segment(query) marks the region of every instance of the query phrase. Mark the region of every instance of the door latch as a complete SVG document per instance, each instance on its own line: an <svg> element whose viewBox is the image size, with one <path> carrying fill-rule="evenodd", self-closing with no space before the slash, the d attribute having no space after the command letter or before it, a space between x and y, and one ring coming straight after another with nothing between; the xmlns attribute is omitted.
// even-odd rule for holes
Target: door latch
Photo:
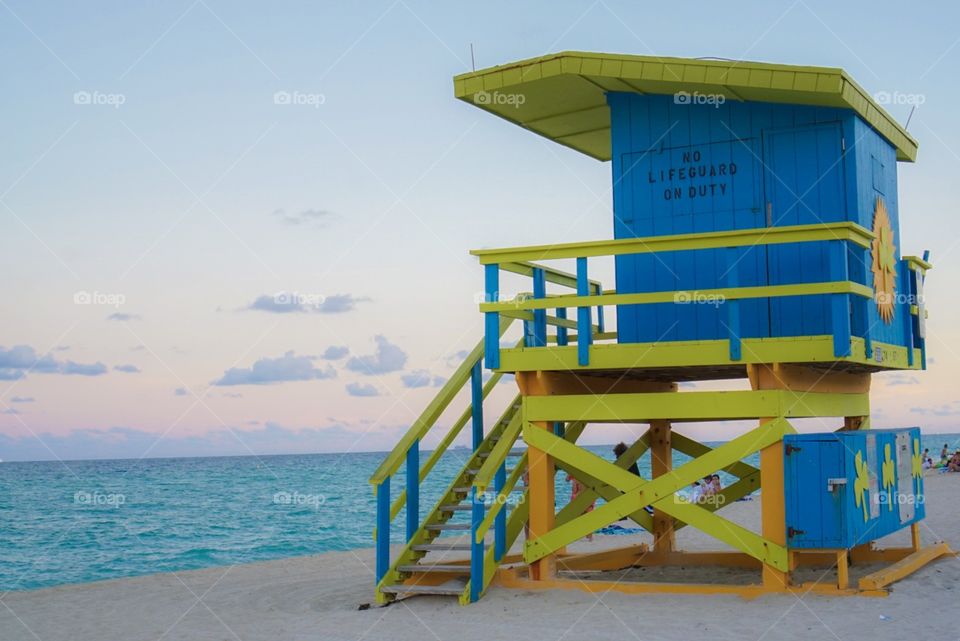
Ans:
<svg viewBox="0 0 960 641"><path fill-rule="evenodd" d="M847 485L847 478L827 478L827 491L833 493L838 487Z"/></svg>

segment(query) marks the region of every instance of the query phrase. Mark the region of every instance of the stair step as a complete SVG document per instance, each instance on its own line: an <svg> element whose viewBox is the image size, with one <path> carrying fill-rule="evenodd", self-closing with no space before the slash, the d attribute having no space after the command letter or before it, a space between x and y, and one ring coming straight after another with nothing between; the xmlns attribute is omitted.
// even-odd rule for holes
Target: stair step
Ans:
<svg viewBox="0 0 960 641"><path fill-rule="evenodd" d="M430 544L421 544L412 546L412 550L425 552L434 551L469 551L472 549L470 544L451 544L434 543Z"/></svg>
<svg viewBox="0 0 960 641"><path fill-rule="evenodd" d="M480 472L480 468L470 468L466 471L473 476ZM507 468L505 472L509 476L515 470L512 468Z"/></svg>
<svg viewBox="0 0 960 641"><path fill-rule="evenodd" d="M397 571L409 573L421 573L432 572L470 575L470 566L462 564L431 564L427 565L411 564L409 565L401 565L397 567Z"/></svg>
<svg viewBox="0 0 960 641"><path fill-rule="evenodd" d="M446 523L442 524L429 524L425 526L425 529L433 531L441 531L445 530L458 531L468 531L472 528L470 524L457 524Z"/></svg>
<svg viewBox="0 0 960 641"><path fill-rule="evenodd" d="M438 586L416 585L401 585L382 586L381 592L391 594L416 594L429 595L452 596L459 596L463 591L465 586L456 587L446 584Z"/></svg>
<svg viewBox="0 0 960 641"><path fill-rule="evenodd" d="M445 512L462 511L468 511L472 510L472 505L455 505L451 504L449 505L441 505L440 510Z"/></svg>

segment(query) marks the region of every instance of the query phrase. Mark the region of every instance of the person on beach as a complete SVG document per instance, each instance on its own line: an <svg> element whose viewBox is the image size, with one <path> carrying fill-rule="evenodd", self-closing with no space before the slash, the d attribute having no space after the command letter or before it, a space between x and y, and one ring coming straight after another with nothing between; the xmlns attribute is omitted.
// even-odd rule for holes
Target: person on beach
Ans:
<svg viewBox="0 0 960 641"><path fill-rule="evenodd" d="M722 489L720 478L718 474L714 474L710 477L711 479L711 494L715 495L721 493Z"/></svg>
<svg viewBox="0 0 960 641"><path fill-rule="evenodd" d="M949 450L948 445L949 444L945 443L941 452L941 461L945 461L948 460L949 456Z"/></svg>
<svg viewBox="0 0 960 641"><path fill-rule="evenodd" d="M618 459L628 451L628 447L623 441L614 446L613 451L616 459ZM637 463L635 460L626 470L638 476L640 475Z"/></svg>
<svg viewBox="0 0 960 641"><path fill-rule="evenodd" d="M947 472L960 472L960 450L957 450L949 461L947 465Z"/></svg>
<svg viewBox="0 0 960 641"><path fill-rule="evenodd" d="M691 499L690 499L692 503L698 503L702 501L703 495L703 489L699 481L695 481L691 487Z"/></svg>
<svg viewBox="0 0 960 641"><path fill-rule="evenodd" d="M712 475L704 476L701 482L702 488L702 500L707 497L715 494L715 490L712 479Z"/></svg>
<svg viewBox="0 0 960 641"><path fill-rule="evenodd" d="M588 488L570 474L567 473L566 480L571 483L571 494L570 501L573 501ZM583 510L583 514L593 511L595 503L595 499ZM594 537L592 532L585 537L587 541L592 542Z"/></svg>

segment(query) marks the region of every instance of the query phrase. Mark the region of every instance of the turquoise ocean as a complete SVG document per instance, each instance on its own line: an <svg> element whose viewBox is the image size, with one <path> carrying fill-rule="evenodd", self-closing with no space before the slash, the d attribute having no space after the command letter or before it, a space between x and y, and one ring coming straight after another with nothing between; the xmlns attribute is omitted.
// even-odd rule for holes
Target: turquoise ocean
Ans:
<svg viewBox="0 0 960 641"><path fill-rule="evenodd" d="M382 452L308 455L0 463L0 593L161 572L177 571L371 547L375 515L374 497L367 480L384 456ZM431 507L464 461L467 450L451 450L443 457L421 489L421 515ZM960 435L926 434L922 444L936 456L945 443L960 448ZM558 475L558 502L565 502L570 494L562 475ZM400 543L404 520L403 513L394 522L391 537ZM588 448L605 458L613 459L610 445ZM394 480L394 498L402 487L403 470ZM649 456L640 460L641 473L649 474ZM677 454L675 464L684 463L685 456Z"/></svg>

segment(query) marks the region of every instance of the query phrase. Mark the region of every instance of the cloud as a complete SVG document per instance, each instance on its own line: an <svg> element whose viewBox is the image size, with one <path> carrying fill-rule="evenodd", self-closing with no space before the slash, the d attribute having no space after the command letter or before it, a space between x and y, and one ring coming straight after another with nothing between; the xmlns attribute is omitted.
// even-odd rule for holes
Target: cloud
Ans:
<svg viewBox="0 0 960 641"><path fill-rule="evenodd" d="M903 374L898 373L890 376L881 378L886 384L887 387L906 385L915 385L920 383L919 379L916 376Z"/></svg>
<svg viewBox="0 0 960 641"><path fill-rule="evenodd" d="M379 396L379 391L373 385L362 383L351 382L346 385L346 390L350 396L361 397L370 397Z"/></svg>
<svg viewBox="0 0 960 641"><path fill-rule="evenodd" d="M909 412L923 415L942 416L951 416L960 415L960 409L945 404L940 406L930 407L911 407Z"/></svg>
<svg viewBox="0 0 960 641"><path fill-rule="evenodd" d="M335 314L344 313L354 310L358 303L370 301L368 297L358 297L351 294L338 294L327 296L321 294L311 293L290 292L282 290L271 295L267 294L260 295L249 305L244 309L282 314L291 313L310 313Z"/></svg>
<svg viewBox="0 0 960 641"><path fill-rule="evenodd" d="M295 214L288 214L284 209L277 209L271 214L286 225L298 226L313 223L318 226L324 226L329 219L333 217L332 211L311 208L303 210Z"/></svg>
<svg viewBox="0 0 960 641"><path fill-rule="evenodd" d="M437 375L433 377L432 383L433 387L442 387L448 381L447 377Z"/></svg>
<svg viewBox="0 0 960 641"><path fill-rule="evenodd" d="M357 304L363 302L369 302L370 299L366 297L356 297L351 294L337 294L335 295L327 296L317 309L318 313L325 313L332 314L343 313L354 310Z"/></svg>
<svg viewBox="0 0 960 641"><path fill-rule="evenodd" d="M36 400L32 397L25 397L15 396L11 398L11 403L32 403Z"/></svg>
<svg viewBox="0 0 960 641"><path fill-rule="evenodd" d="M107 366L99 362L91 364L86 364L76 363L72 361L68 361L62 365L60 373L67 375L94 376L98 376L107 373L108 369Z"/></svg>
<svg viewBox="0 0 960 641"><path fill-rule="evenodd" d="M177 387L179 388L175 388L173 392L174 396L186 396L188 395L188 391L186 388L182 387Z"/></svg>
<svg viewBox="0 0 960 641"><path fill-rule="evenodd" d="M113 368L116 371L127 373L140 373L141 371L138 367L132 364L124 364L122 365L118 365Z"/></svg>
<svg viewBox="0 0 960 641"><path fill-rule="evenodd" d="M419 388L429 386L431 383L432 378L430 372L426 370L415 370L401 376L401 380L404 386L408 388Z"/></svg>
<svg viewBox="0 0 960 641"><path fill-rule="evenodd" d="M106 366L99 362L88 364L83 364L68 360L63 362L57 360L49 354L39 355L33 347L26 345L18 345L7 349L0 347L0 380L18 380L30 373L94 376L105 374L108 370Z"/></svg>
<svg viewBox="0 0 960 641"><path fill-rule="evenodd" d="M106 317L107 320L118 321L125 322L135 320L140 320L141 316L137 314L128 313L120 312L115 312Z"/></svg>
<svg viewBox="0 0 960 641"><path fill-rule="evenodd" d="M2 411L0 411L0 414L9 415L19 415L20 413L17 409L11 408L9 408Z"/></svg>
<svg viewBox="0 0 960 641"><path fill-rule="evenodd" d="M315 367L313 361L316 357L310 356L296 356L292 350L277 358L262 358L254 363L251 368L232 368L225 371L224 375L212 384L219 386L244 385L259 385L295 381L300 381L335 378L336 372L329 365L325 370Z"/></svg>
<svg viewBox="0 0 960 641"><path fill-rule="evenodd" d="M222 395L223 397L232 398L242 398L244 394L240 393L223 393Z"/></svg>
<svg viewBox="0 0 960 641"><path fill-rule="evenodd" d="M338 360L345 357L349 354L349 348L345 346L329 346L323 353L320 358L327 360Z"/></svg>
<svg viewBox="0 0 960 641"><path fill-rule="evenodd" d="M376 353L369 355L352 357L346 364L347 369L366 375L377 375L401 370L406 363L407 355L401 348L391 343L383 335L378 335L373 338L377 344Z"/></svg>

